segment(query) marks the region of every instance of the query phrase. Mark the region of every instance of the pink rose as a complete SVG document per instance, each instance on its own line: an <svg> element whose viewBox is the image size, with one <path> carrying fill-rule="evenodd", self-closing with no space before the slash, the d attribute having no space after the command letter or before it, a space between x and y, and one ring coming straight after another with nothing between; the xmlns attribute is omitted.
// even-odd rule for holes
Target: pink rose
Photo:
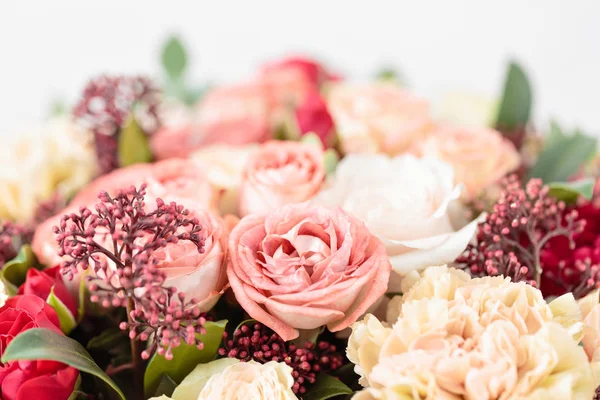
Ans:
<svg viewBox="0 0 600 400"><path fill-rule="evenodd" d="M222 220L211 213L201 208L191 206L184 201L175 201L179 204L189 209L192 217L197 218L202 228L201 234L205 240L203 253L199 253L197 248L192 242L182 241L176 244L170 244L166 248L155 251L152 255L159 260L157 267L166 274L166 286L175 287L181 292L185 293L188 300L194 298L201 303L197 306L203 311L208 311L214 306L222 293L227 282L225 262L226 258L228 231Z"/></svg>
<svg viewBox="0 0 600 400"><path fill-rule="evenodd" d="M414 144L412 151L415 155L437 158L451 165L454 170L456 183L461 183L465 185L467 197L471 199L481 194L483 190L493 185L520 165L520 156L513 144L502 136L501 132L488 128L468 128L446 125L441 125L434 128L425 139Z"/></svg>
<svg viewBox="0 0 600 400"><path fill-rule="evenodd" d="M215 88L206 95L197 107L196 115L186 124L175 126L167 126L152 135L151 147L155 156L159 159L164 159L172 157L185 157L194 151L205 146L216 144L242 145L250 143L265 141L272 136L273 127L271 118L274 105L267 86L260 82L256 83Z"/></svg>
<svg viewBox="0 0 600 400"><path fill-rule="evenodd" d="M154 200L159 197L166 201L170 201L174 199L182 199L193 203L200 207L212 209L216 203L215 193L211 185L205 176L202 169L195 162L179 159L172 159L152 164L140 164L116 170L106 175L101 176L79 192L66 209L37 226L32 243L32 249L40 261L47 266L59 265L61 259L57 254L58 248L52 228L59 224L60 217L67 212L74 212L81 206L93 207L98 201L97 197L100 191L104 190L113 195L119 190L133 185L138 187L143 183L148 184L146 202L149 206L154 204Z"/></svg>
<svg viewBox="0 0 600 400"><path fill-rule="evenodd" d="M331 210L308 202L280 207L268 214L254 214L243 218L232 231L229 240L230 259L227 268L227 274L236 299L250 316L271 328L287 341L298 337L300 329L314 329L324 325L334 332L344 329L354 322L385 293L391 270L383 244L368 232L363 223L340 209Z"/></svg>
<svg viewBox="0 0 600 400"><path fill-rule="evenodd" d="M326 105L325 101L317 91L313 91L306 96L304 100L296 107L295 112L296 121L300 134L315 133L321 140L325 147L331 146L335 138L334 124Z"/></svg>
<svg viewBox="0 0 600 400"><path fill-rule="evenodd" d="M327 99L328 107L335 124L338 136L341 142L343 150L347 153L382 152L393 155L406 151L411 145L425 136L430 126L429 106L427 102L415 96L394 84L390 83L374 83L366 85L340 83L333 86L328 95Z"/></svg>
<svg viewBox="0 0 600 400"><path fill-rule="evenodd" d="M284 141L272 141L266 143L253 153L245 169L240 189L239 200L239 209L242 216L258 212L265 212L285 204L304 202L311 198L320 188L325 176L323 161L323 151L317 146L300 142Z"/></svg>

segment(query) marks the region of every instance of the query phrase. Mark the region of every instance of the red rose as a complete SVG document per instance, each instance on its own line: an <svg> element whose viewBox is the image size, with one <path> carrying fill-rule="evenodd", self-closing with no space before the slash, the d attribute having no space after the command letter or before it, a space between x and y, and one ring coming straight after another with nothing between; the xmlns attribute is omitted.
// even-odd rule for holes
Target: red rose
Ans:
<svg viewBox="0 0 600 400"><path fill-rule="evenodd" d="M0 400L66 400L72 394L78 375L78 370L57 362L42 360L35 361L15 361L4 364L0 362ZM60 333L58 316L55 311L40 298L33 295L20 295L9 299L0 309L0 357L8 345L19 333L32 328L46 328Z"/></svg>
<svg viewBox="0 0 600 400"><path fill-rule="evenodd" d="M263 76L276 75L280 74L283 75L298 72L304 75L306 79L316 86L318 86L329 80L339 80L339 77L326 71L324 67L314 60L302 57L291 57L270 63L264 66L262 72Z"/></svg>
<svg viewBox="0 0 600 400"><path fill-rule="evenodd" d="M317 91L313 91L306 96L303 102L299 104L295 111L296 122L302 135L313 131L321 140L326 147L331 145L334 129L334 122L328 111L325 101Z"/></svg>
<svg viewBox="0 0 600 400"><path fill-rule="evenodd" d="M77 305L75 300L70 293L63 280L60 271L60 266L46 269L41 271L34 268L29 269L27 273L26 280L19 288L18 294L35 295L44 300L48 298L53 287L54 294L68 309L75 319L77 316Z"/></svg>
<svg viewBox="0 0 600 400"><path fill-rule="evenodd" d="M570 248L568 239L563 236L553 238L545 245L540 255L540 260L544 273L542 274L541 287L544 296L558 296L571 291L578 299L599 285L600 278L600 205L592 201L578 205L575 209L578 213L578 219L585 221L584 230L574 236L575 248ZM589 263L587 268L584 262Z"/></svg>

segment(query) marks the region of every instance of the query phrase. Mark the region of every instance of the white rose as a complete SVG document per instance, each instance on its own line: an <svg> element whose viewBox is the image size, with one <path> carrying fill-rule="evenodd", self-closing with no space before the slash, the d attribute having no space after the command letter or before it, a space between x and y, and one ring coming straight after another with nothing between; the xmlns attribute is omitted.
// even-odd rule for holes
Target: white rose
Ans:
<svg viewBox="0 0 600 400"><path fill-rule="evenodd" d="M7 141L0 146L0 157L4 166L0 169L0 219L28 222L33 216L39 204L50 199L54 193L64 196L69 196L92 179L96 172L96 158L90 133L74 124L68 118L56 118L33 130L12 136L5 136Z"/></svg>
<svg viewBox="0 0 600 400"><path fill-rule="evenodd" d="M460 187L454 185L453 171L451 166L436 159L428 158L420 159L410 155L400 156L393 158L378 154L365 154L363 155L349 155L341 161L331 182L317 196L316 201L331 207L339 206L345 210L352 213L365 223L370 232L375 235L384 243L394 271L402 275L416 269L453 262L462 252L475 233L478 221L474 220L462 227L456 225L456 218L453 214L455 200L460 197ZM390 292L399 288L389 288Z"/></svg>

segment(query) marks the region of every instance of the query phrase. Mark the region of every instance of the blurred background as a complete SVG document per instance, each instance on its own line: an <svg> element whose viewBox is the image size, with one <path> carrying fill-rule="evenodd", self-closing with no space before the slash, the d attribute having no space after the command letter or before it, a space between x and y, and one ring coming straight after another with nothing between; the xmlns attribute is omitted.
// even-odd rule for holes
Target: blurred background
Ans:
<svg viewBox="0 0 600 400"><path fill-rule="evenodd" d="M346 77L361 80L370 78L385 66L401 71L408 88L435 103L447 93L460 91L485 96L500 96L507 60L517 59L528 73L534 88L534 120L543 126L551 117L569 128L580 127L588 134L600 136L600 45L600 1L596 0L506 0L498 2L476 0L432 1L368 1L316 0L292 1L260 0L178 1L106 0L99 2L70 0L34 1L0 1L0 135L17 135L20 128L47 116L54 101L74 103L88 78L101 73L145 74L161 78L160 53L162 44L173 33L184 41L190 57L189 81L201 84L249 79L263 62L288 54L307 54L316 57Z"/></svg>

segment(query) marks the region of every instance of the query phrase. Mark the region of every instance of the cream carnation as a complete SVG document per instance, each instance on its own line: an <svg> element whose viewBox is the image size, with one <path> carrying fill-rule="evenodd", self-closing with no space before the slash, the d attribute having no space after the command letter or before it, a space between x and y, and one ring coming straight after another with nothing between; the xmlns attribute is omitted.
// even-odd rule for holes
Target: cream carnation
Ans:
<svg viewBox="0 0 600 400"><path fill-rule="evenodd" d="M512 283L509 279L488 278L465 279L459 271L442 267L434 267L425 272L395 307L399 307L398 318L391 328L387 328L385 341L373 347L371 341L366 341L364 332L377 325L371 316L353 325L353 332L349 341L353 347L349 354L360 354L361 342L378 352L367 357L353 357L357 371L365 373L362 384L369 387L354 397L362 400L398 398L415 399L544 399L548 398L587 399L592 397L598 384L598 363L589 361L584 348L578 345L571 332L556 322L550 306L546 304L538 290L523 283ZM555 305L554 309L573 310L569 300L563 298L561 307ZM564 316L571 311L558 312Z"/></svg>
<svg viewBox="0 0 600 400"><path fill-rule="evenodd" d="M79 127L66 118L58 118L49 121L31 131L7 137L10 142L2 144L0 151L3 166L0 170L0 219L30 222L39 204L50 199L55 194L64 197L69 197L93 178L97 170L95 155L90 132Z"/></svg>
<svg viewBox="0 0 600 400"><path fill-rule="evenodd" d="M465 184L467 197L474 198L481 194L483 190L500 181L503 177L517 168L520 163L520 156L512 143L503 137L500 132L487 128L469 128L449 126L438 126L430 132L425 140L415 143L412 152L417 155L435 157L452 165L455 172L455 182Z"/></svg>
<svg viewBox="0 0 600 400"><path fill-rule="evenodd" d="M325 189L320 192L315 201L330 207L338 206L362 220L370 231L383 242L395 272L404 275L412 270L452 262L461 254L473 236L477 226L477 221L473 221L465 226L457 226L454 211L455 201L460 195L460 187L454 185L453 171L451 166L436 159L428 158L419 159L409 155L392 158L382 155L349 155L340 162L333 177Z"/></svg>

